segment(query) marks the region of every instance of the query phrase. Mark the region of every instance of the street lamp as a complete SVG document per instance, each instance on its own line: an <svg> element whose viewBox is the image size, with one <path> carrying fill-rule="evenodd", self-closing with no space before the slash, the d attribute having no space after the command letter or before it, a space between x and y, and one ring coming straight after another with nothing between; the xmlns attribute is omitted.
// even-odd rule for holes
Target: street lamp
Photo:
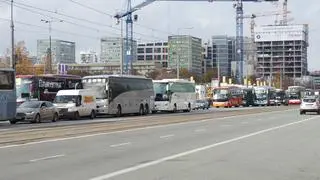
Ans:
<svg viewBox="0 0 320 180"><path fill-rule="evenodd" d="M52 24L54 22L63 22L63 20L59 20L55 21L51 19L49 20L41 19L41 22L47 23L49 26L49 46L48 53L49 57L48 68L48 72L51 73L52 73L52 47L51 40Z"/></svg>
<svg viewBox="0 0 320 180"><path fill-rule="evenodd" d="M180 43L176 43L179 44L178 56L176 64L177 72L177 79L181 78L180 77L180 62L182 47L181 48L182 44L182 37L180 35L180 30L190 30L194 28L192 27L185 27L181 28L182 27L178 28L177 27L178 41ZM188 54L189 56L189 52L188 50Z"/></svg>

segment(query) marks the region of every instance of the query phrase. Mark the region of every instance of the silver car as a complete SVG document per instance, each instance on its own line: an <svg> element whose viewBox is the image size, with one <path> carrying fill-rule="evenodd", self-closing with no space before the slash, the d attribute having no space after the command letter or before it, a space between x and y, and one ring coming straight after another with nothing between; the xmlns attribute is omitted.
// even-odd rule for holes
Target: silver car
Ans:
<svg viewBox="0 0 320 180"><path fill-rule="evenodd" d="M17 108L17 110L16 119L11 121L11 124L15 124L17 122L22 121L26 121L34 123L39 123L43 121L51 121L56 122L59 118L59 114L57 109L51 102L45 101L27 101L23 103Z"/></svg>
<svg viewBox="0 0 320 180"><path fill-rule="evenodd" d="M304 97L300 105L300 114L305 114L307 112L317 112L317 114L320 114L320 106L319 99L317 97L313 96L307 96L305 97Z"/></svg>

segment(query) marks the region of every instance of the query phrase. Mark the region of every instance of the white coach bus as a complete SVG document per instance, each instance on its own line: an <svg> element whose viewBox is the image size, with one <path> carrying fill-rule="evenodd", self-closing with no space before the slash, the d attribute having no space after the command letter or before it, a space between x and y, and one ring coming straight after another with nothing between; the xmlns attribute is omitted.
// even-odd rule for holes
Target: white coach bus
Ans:
<svg viewBox="0 0 320 180"><path fill-rule="evenodd" d="M165 79L161 80L153 80L155 95L155 108L153 112L153 113L159 111L167 111L174 112L181 111L188 112L192 110L195 106L196 98L195 83L187 80L179 79Z"/></svg>
<svg viewBox="0 0 320 180"><path fill-rule="evenodd" d="M96 97L97 101L97 108L96 110L97 114L108 114L120 116L124 114L131 114L136 113L142 115L150 113L154 106L154 93L152 79L147 78L138 76L132 76L110 75L97 75L95 76L89 76L83 77L82 83L84 89L91 89Z"/></svg>

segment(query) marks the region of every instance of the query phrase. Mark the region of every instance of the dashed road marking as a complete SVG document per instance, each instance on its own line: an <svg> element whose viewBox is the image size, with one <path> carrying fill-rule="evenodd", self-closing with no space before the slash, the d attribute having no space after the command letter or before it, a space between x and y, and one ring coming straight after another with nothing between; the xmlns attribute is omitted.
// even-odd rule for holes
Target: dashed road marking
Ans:
<svg viewBox="0 0 320 180"><path fill-rule="evenodd" d="M133 143L129 142L125 142L127 143L123 143L110 145L111 148L119 147L124 146L130 145Z"/></svg>

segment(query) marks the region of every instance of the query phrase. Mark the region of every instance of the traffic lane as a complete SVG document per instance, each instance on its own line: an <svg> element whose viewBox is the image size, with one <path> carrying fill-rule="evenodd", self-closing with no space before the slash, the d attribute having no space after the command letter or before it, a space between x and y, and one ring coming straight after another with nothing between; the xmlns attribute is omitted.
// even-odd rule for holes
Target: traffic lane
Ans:
<svg viewBox="0 0 320 180"><path fill-rule="evenodd" d="M208 110L195 110L188 113L165 113L149 114L149 115L145 117L128 115L124 117L120 118L115 117L111 116L100 116L95 119L91 120L92 119L83 118L80 120L61 120L57 122L51 123L53 122L46 122L39 124L34 124L26 122L23 122L13 125L6 121L1 121L0 124L0 132L2 131L19 130L38 128L44 128L55 127L76 125L87 124L102 123L106 123L122 121L138 119L146 119L156 117L164 117L179 116L187 114L193 115L198 114L208 114L216 112L242 111L254 109L278 109L275 107L247 107L243 108L239 107L241 108L211 108ZM293 107L288 107L291 108Z"/></svg>
<svg viewBox="0 0 320 180"><path fill-rule="evenodd" d="M127 121L121 121L113 123L99 123L70 126L65 126L49 128L45 128L24 130L5 132L0 133L1 138L0 143L3 145L11 145L25 143L30 143L38 141L44 141L50 139L61 138L65 138L84 135L87 136L96 133L101 133L113 131L125 130L133 129L150 126L157 126L167 124L171 124L184 122L189 121L197 121L208 118L213 118L236 116L246 114L258 113L267 112L277 112L272 109L254 109L256 110L240 111L234 111L223 113L219 113L203 114L199 118L199 114L188 115L181 118L181 116L172 116L171 118L165 117L159 117L150 119L142 119Z"/></svg>
<svg viewBox="0 0 320 180"><path fill-rule="evenodd" d="M0 168L6 172L5 179L20 177L29 177L26 179L42 179L48 175L49 170L59 174L62 171L66 171L60 179L70 179L89 176L87 178L100 174L105 173L106 169L111 172L121 168L144 162L170 154L175 153L204 145L213 140L217 141L240 134L244 129L243 125L240 120L236 119L239 129L226 128L219 128L219 123L224 121L208 121L204 123L212 122L209 126L213 130L201 131L203 123L196 123L186 124L182 126L169 126L165 128L160 128L150 129L141 134L142 131L121 133L116 138L113 134L111 137L100 136L93 138L86 138L73 141L68 141L56 143L42 144L38 146L24 146L20 148L11 148L9 154L2 154ZM288 113L288 119L292 119L292 113ZM77 172L77 177L74 176L75 173L68 174L67 172ZM34 163L30 163L31 160L39 160ZM172 133L177 133L171 138ZM19 172L14 170L19 168ZM58 176L52 176L54 179ZM247 125L246 128L251 129ZM256 118L253 115L252 119ZM38 167L39 163L42 166Z"/></svg>
<svg viewBox="0 0 320 180"><path fill-rule="evenodd" d="M227 180L232 180L236 179L245 180L254 180L258 179L265 180L275 179L288 180L312 180L320 178L320 145L319 141L320 133L319 129L320 125L320 117L315 119L298 124L256 135L240 140L225 144L184 156L180 156L158 164L126 173L110 179L132 180L145 179L183 179L187 180L200 179Z"/></svg>

